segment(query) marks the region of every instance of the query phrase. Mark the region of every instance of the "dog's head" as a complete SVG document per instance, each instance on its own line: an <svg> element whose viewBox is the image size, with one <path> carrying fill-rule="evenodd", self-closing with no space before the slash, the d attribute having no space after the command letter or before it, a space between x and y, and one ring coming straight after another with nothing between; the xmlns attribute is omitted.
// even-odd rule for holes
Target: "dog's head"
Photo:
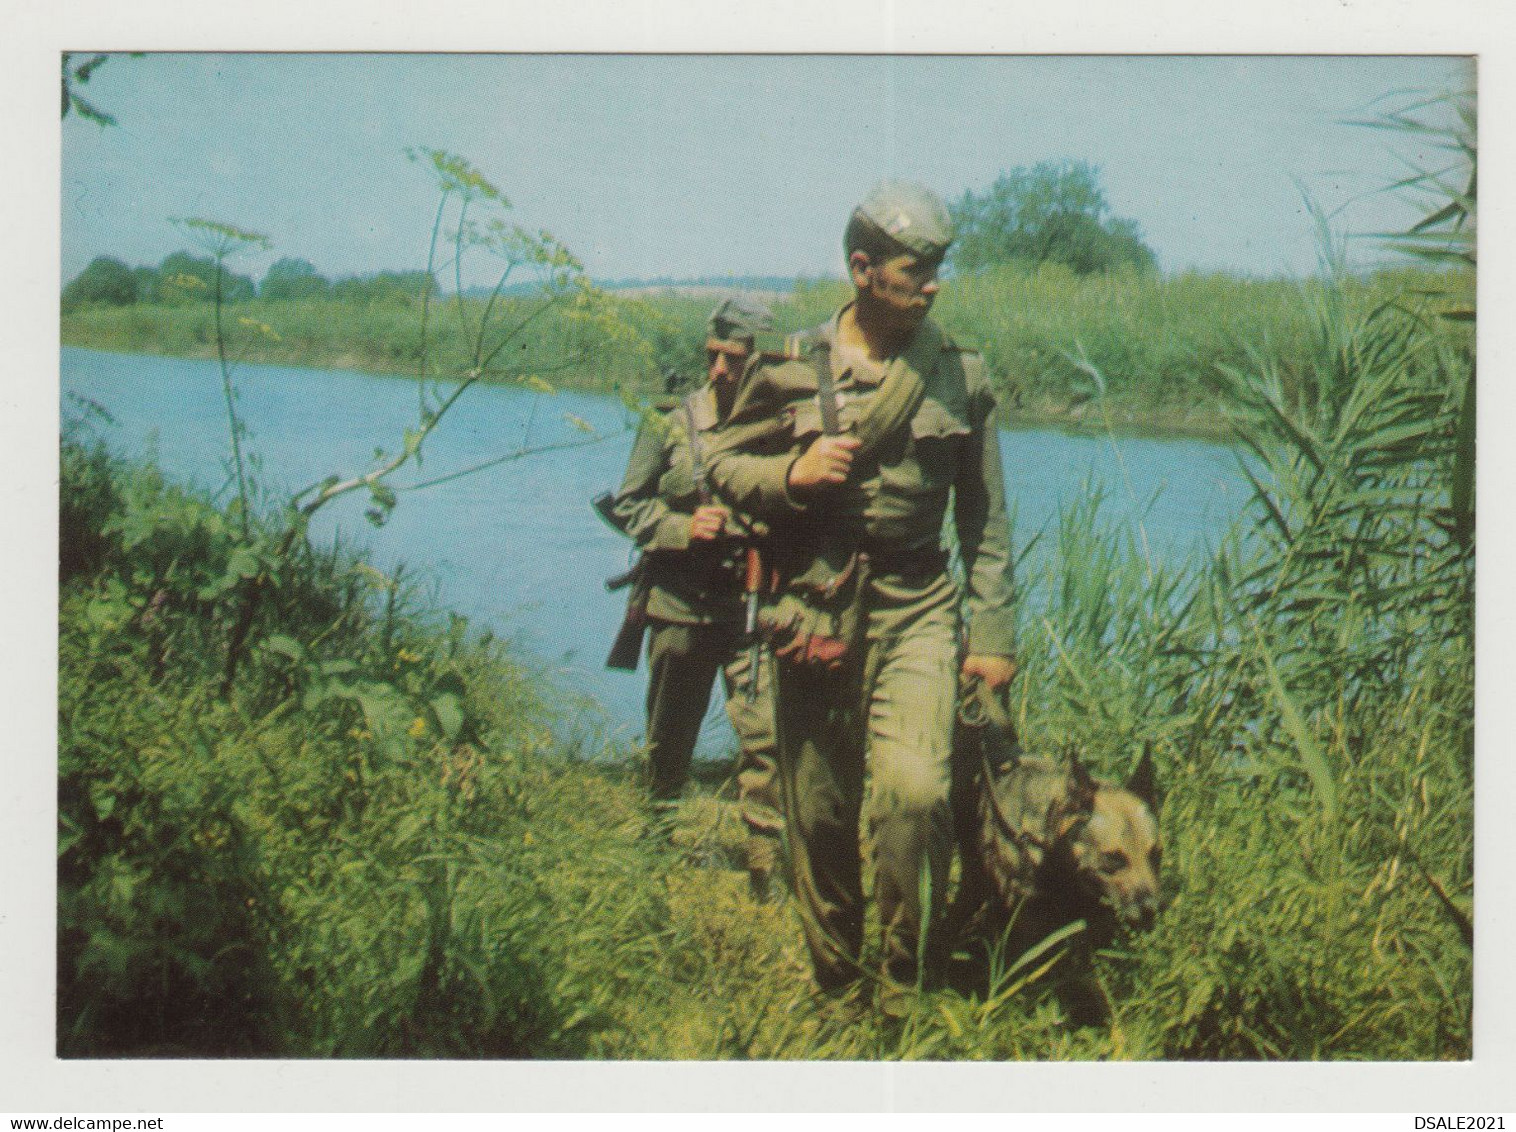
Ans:
<svg viewBox="0 0 1516 1132"><path fill-rule="evenodd" d="M1158 822L1159 801L1155 770L1150 751L1146 750L1125 787L1117 787L1093 778L1071 752L1069 803L1062 846L1075 873L1076 883L1086 899L1095 903L1119 927L1146 931L1154 925L1159 904L1162 847Z"/></svg>

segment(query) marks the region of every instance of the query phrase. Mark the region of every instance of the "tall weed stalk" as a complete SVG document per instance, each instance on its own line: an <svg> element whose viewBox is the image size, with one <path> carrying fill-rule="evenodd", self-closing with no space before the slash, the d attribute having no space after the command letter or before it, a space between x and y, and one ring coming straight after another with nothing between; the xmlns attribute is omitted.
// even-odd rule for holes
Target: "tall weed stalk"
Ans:
<svg viewBox="0 0 1516 1132"><path fill-rule="evenodd" d="M418 408L416 422L404 430L397 452L377 447L372 467L352 474L335 473L294 493L281 509L281 529L273 536L255 539L247 523L250 505L241 444L244 429L238 417L221 302L221 281L227 256L250 247L267 248L266 237L201 218L179 222L213 252L215 265L215 336L223 381L245 546L234 562L236 577L229 586L237 595L226 641L222 693L230 696L266 594L277 585L315 513L353 492L368 494L368 519L383 525L399 499L390 479L406 466L422 466L426 441L468 390L487 376L522 383L540 396L555 389L536 369L521 369L511 348L552 311L570 328L560 366L580 365L596 350L644 356L647 347L585 276L578 260L548 232L531 232L506 218L511 205L502 192L464 159L440 150L409 150L408 157L428 168L437 185L439 199L427 252L427 284L423 291L417 369ZM428 332L436 271L450 267L454 273L456 327L469 348L458 369L433 375L429 368ZM498 280L482 311L474 312L463 298L464 261L470 253L486 254L502 263ZM559 445L534 445L529 434L513 450L411 487L433 486ZM503 289L517 270L535 272L537 292L532 299L500 302ZM590 425L573 419L585 435L580 444L602 439ZM277 339L276 330L245 317L241 321Z"/></svg>

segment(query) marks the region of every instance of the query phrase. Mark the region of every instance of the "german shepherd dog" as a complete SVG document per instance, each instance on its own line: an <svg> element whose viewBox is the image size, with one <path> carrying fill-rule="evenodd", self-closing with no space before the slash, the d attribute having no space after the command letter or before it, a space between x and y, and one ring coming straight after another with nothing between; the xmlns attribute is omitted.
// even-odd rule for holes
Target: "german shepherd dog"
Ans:
<svg viewBox="0 0 1516 1132"><path fill-rule="evenodd" d="M1060 929L1082 919L1086 928L1074 936L1059 990L1074 1022L1095 1025L1106 1018L1105 1002L1090 977L1089 955L1110 944L1120 930L1146 931L1153 926L1158 908L1161 852L1157 782L1150 750L1145 752L1124 788L1091 777L1072 749L1065 765L1024 754L1009 727L999 728L981 719L961 719L955 748L954 817L962 858L961 877L949 916L949 935L957 946L979 954L982 962L995 947L1012 960Z"/></svg>

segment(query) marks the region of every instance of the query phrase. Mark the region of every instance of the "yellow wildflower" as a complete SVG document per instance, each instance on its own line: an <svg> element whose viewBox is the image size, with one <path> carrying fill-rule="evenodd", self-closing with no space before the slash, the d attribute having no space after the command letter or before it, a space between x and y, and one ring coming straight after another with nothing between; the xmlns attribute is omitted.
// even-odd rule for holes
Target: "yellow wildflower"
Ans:
<svg viewBox="0 0 1516 1132"><path fill-rule="evenodd" d="M240 316L238 320L240 324L276 341L282 340L279 334L268 324L246 316Z"/></svg>

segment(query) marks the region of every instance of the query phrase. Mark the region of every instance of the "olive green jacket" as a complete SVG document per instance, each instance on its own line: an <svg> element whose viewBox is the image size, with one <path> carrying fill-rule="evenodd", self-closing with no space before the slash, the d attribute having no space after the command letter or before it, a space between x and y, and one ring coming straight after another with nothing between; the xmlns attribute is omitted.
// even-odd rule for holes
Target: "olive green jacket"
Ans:
<svg viewBox="0 0 1516 1132"><path fill-rule="evenodd" d="M870 440L847 483L818 494L808 503L791 498L786 482L791 465L822 430L816 366L830 366L837 392L841 431L856 430L882 381L875 375L852 372L833 352L838 314L830 323L791 339L786 357L764 355L748 368L722 436L708 458L710 480L724 502L769 524L775 540L827 538L864 552L883 566L941 547L950 502L966 579L970 653L1014 656L1012 560L998 432L994 420L995 400L981 355L954 344L933 321L925 321L904 352L887 364L912 367L925 388L907 428Z"/></svg>
<svg viewBox="0 0 1516 1132"><path fill-rule="evenodd" d="M741 580L732 562L734 544L728 539L692 545L689 538L690 517L701 502L689 437L692 420L702 456L709 451L718 422L715 393L708 384L666 408L663 414L649 417L637 436L623 482L612 507L621 527L643 551L651 583L646 615L655 619L683 624L733 623L743 620Z"/></svg>

